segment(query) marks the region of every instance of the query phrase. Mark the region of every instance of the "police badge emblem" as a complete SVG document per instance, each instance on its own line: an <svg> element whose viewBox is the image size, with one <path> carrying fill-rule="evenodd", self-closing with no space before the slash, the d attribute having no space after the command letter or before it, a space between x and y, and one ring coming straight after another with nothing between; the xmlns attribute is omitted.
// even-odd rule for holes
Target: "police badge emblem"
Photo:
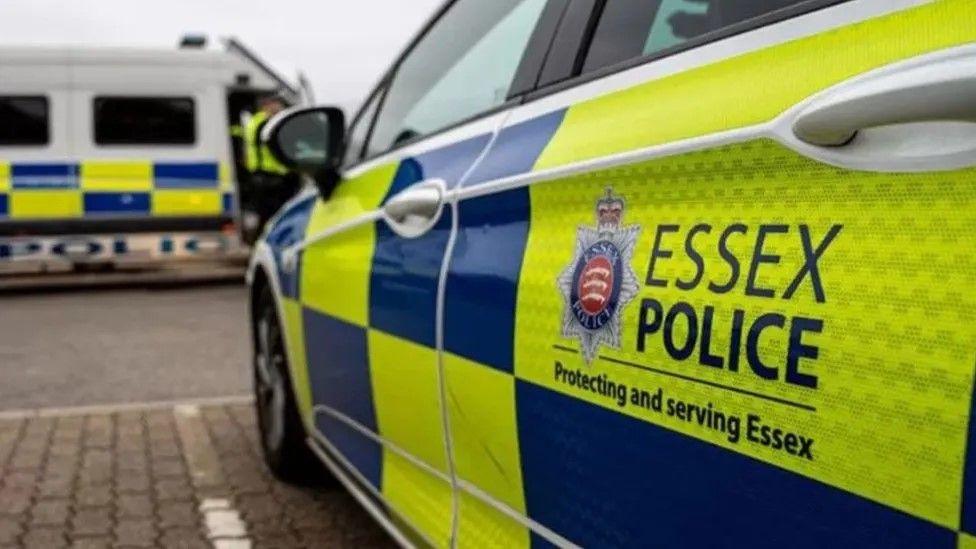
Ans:
<svg viewBox="0 0 976 549"><path fill-rule="evenodd" d="M584 360L588 365L596 357L600 344L619 350L621 339L621 310L637 295L639 288L638 279L630 264L640 229L639 225L622 226L625 203L622 198L613 195L612 188L607 188L605 196L596 201L596 227L578 226L575 258L558 277L557 283L565 302L562 326L562 337L579 339Z"/></svg>

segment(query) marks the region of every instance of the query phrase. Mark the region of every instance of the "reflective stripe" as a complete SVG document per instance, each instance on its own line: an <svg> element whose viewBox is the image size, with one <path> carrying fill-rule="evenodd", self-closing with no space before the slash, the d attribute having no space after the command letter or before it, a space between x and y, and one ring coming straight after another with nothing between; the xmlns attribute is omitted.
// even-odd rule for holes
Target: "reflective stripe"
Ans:
<svg viewBox="0 0 976 549"><path fill-rule="evenodd" d="M76 163L40 163L0 161L0 217L17 220L93 217L111 215L142 216L165 215L188 215L192 216L233 215L236 211L236 191L228 165L215 162L155 162L144 160L92 160Z"/></svg>
<svg viewBox="0 0 976 549"><path fill-rule="evenodd" d="M86 215L93 214L110 214L114 213L141 214L148 214L150 210L150 193L124 193L101 192L97 193L85 193L83 197L84 201L84 211Z"/></svg>
<svg viewBox="0 0 976 549"><path fill-rule="evenodd" d="M10 194L9 217L16 219L43 219L66 218L79 218L83 216L84 211L81 191L75 190L15 190Z"/></svg>
<svg viewBox="0 0 976 549"><path fill-rule="evenodd" d="M222 195L219 191L183 190L158 190L153 192L152 199L152 215L217 215L223 211Z"/></svg>
<svg viewBox="0 0 976 549"><path fill-rule="evenodd" d="M6 192L10 189L11 185L11 170L10 163L6 161L0 160L0 193Z"/></svg>
<svg viewBox="0 0 976 549"><path fill-rule="evenodd" d="M16 190L21 189L78 189L77 169L74 164L44 163L40 164L14 163L11 168L12 189Z"/></svg>
<svg viewBox="0 0 976 549"><path fill-rule="evenodd" d="M159 189L211 188L217 188L219 184L219 173L218 163L156 163L153 167L153 174L154 188Z"/></svg>
<svg viewBox="0 0 976 549"><path fill-rule="evenodd" d="M81 163L80 168L81 188L85 191L131 192L136 191L149 191L153 188L152 162L147 160L141 161L135 161L129 160L117 161L86 160Z"/></svg>

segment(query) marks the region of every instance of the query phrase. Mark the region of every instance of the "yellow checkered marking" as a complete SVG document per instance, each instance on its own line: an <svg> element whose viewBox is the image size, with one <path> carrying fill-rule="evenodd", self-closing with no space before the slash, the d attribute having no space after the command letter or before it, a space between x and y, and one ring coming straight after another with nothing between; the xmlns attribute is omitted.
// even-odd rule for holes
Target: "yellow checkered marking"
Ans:
<svg viewBox="0 0 976 549"><path fill-rule="evenodd" d="M538 169L556 166L766 122L806 98L837 83L881 66L941 49L976 42L976 3L969 0L942 0L750 53L585 101L570 107L562 125L537 162Z"/></svg>
<svg viewBox="0 0 976 549"><path fill-rule="evenodd" d="M0 192L8 192L11 188L11 170L10 163L5 161L0 160Z"/></svg>
<svg viewBox="0 0 976 549"><path fill-rule="evenodd" d="M890 174L844 171L812 161L765 139L583 175L531 186L532 221L517 298L516 376L532 382L771 463L953 529L958 527L966 430L973 384L973 342L976 338L976 296L970 290L976 282L976 240L971 238L976 212L966 205L976 201L976 170L914 174ZM627 202L623 223L642 226L631 264L642 286L639 295L623 310L621 350L602 349L604 355L816 407L813 412L598 360L585 367L580 356L557 351L552 344L576 346L575 340L559 338L564 302L553 281L575 256L576 226L594 225L594 204L608 186ZM665 352L659 335L649 337L645 353L635 351L640 299L655 298L667 307L684 300L699 313L709 304L716 309L711 349L729 349L731 312L741 308L749 320L768 312L824 319L823 333L808 335L806 342L819 346L819 359L801 362L819 375L818 390L761 380L750 371L743 355L738 373L698 365L698 351L688 360L677 362ZM724 434L635 406L619 408L607 399L554 381L554 361L651 392L663 387L664 393L703 405L710 403L731 415L759 414L765 422L815 438L816 458L813 462L757 445L730 442ZM697 223L710 223L713 232L695 240L707 268L703 284L688 292L675 288L675 279L690 280L697 270L683 252L685 231L670 235L663 243L675 256L657 261L654 276L671 281L667 288L643 286L658 224L676 224L686 231ZM781 296L803 263L797 224L808 224L817 243L834 223L844 227L819 264L827 301L817 304L808 282L789 301ZM778 289L775 300L746 296L743 290L759 224L789 224L791 233L767 237L763 252L782 256L779 264L763 264L758 285ZM748 226L748 236L729 239L729 249L743 262L738 286L721 296L708 290L707 281L725 282L731 274L716 245L719 233L734 222ZM788 331L768 330L758 346L763 361L782 367ZM684 341L686 323L676 327L677 341Z"/></svg>
<svg viewBox="0 0 976 549"><path fill-rule="evenodd" d="M303 304L319 311L355 325L366 327L368 323L369 281L375 244L375 227L371 222L328 239L328 245L310 245L303 253L300 289ZM306 238L376 209L386 194L397 168L396 162L372 169L360 176L342 182L328 201L318 200L313 209L306 231Z"/></svg>
<svg viewBox="0 0 976 549"><path fill-rule="evenodd" d="M447 477L450 473L448 465L441 411L437 351L387 334L371 328L368 332L368 350L372 390L379 434L387 441ZM453 507L450 483L413 464L386 448L384 452L382 493L403 514L422 531L433 536L439 545L447 545Z"/></svg>
<svg viewBox="0 0 976 549"><path fill-rule="evenodd" d="M460 492L459 496L457 546L463 548L497 548L501 549L531 547L531 541L529 529L492 506L466 492Z"/></svg>
<svg viewBox="0 0 976 549"><path fill-rule="evenodd" d="M218 171L219 187L221 190L226 192L235 190L235 187L233 177L233 169L230 163L226 162L220 162L218 166Z"/></svg>
<svg viewBox="0 0 976 549"><path fill-rule="evenodd" d="M449 547L453 505L452 501L451 484L430 474L388 448L383 448L383 466L382 492L386 501L394 508L397 513L409 522L411 527L421 532L437 547Z"/></svg>
<svg viewBox="0 0 976 549"><path fill-rule="evenodd" d="M151 196L151 210L153 215L162 216L170 216L220 214L222 210L222 193L218 190L154 190Z"/></svg>
<svg viewBox="0 0 976 549"><path fill-rule="evenodd" d="M443 358L449 420L455 467L458 477L482 489L495 499L524 516L525 509L517 432L514 376L449 353L445 353ZM466 547L528 547L530 533L526 527L470 494L462 493L459 507L459 545Z"/></svg>
<svg viewBox="0 0 976 549"><path fill-rule="evenodd" d="M81 191L75 190L52 189L28 190L19 189L9 193L9 213L11 218L24 219L81 218L84 212L82 195Z"/></svg>
<svg viewBox="0 0 976 549"><path fill-rule="evenodd" d="M80 183L82 191L125 192L150 192L153 187L153 162L149 160L132 161L134 160L118 161L89 160L80 162Z"/></svg>
<svg viewBox="0 0 976 549"><path fill-rule="evenodd" d="M368 332L368 348L371 379L378 426L383 437L442 473L449 473L442 429L437 350L389 335L371 328Z"/></svg>
<svg viewBox="0 0 976 549"><path fill-rule="evenodd" d="M286 348L293 388L295 392L297 405L300 415L308 426L313 425L312 397L307 363L301 304L297 301L283 297L281 299L282 319Z"/></svg>
<svg viewBox="0 0 976 549"><path fill-rule="evenodd" d="M958 543L958 549L976 549L976 537L965 533L960 532L957 539Z"/></svg>
<svg viewBox="0 0 976 549"><path fill-rule="evenodd" d="M480 487L513 509L524 513L525 507L522 486L516 416L514 378L508 374L449 353L444 354L444 367L448 408L456 469L460 477Z"/></svg>

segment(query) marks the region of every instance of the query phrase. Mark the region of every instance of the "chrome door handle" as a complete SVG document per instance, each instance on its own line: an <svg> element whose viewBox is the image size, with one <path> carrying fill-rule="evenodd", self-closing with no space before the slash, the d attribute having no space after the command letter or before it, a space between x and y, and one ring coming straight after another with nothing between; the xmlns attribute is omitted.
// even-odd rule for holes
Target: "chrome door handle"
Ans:
<svg viewBox="0 0 976 549"><path fill-rule="evenodd" d="M382 207L383 217L387 224L396 232L402 236L412 238L422 235L432 228L440 218L446 199L446 183L438 178L420 182L404 190L390 198Z"/></svg>
<svg viewBox="0 0 976 549"><path fill-rule="evenodd" d="M797 114L792 125L793 132L798 139L810 145L830 147L848 144L859 131L873 128L923 122L976 122L976 56L972 51L878 75L826 94L814 101Z"/></svg>

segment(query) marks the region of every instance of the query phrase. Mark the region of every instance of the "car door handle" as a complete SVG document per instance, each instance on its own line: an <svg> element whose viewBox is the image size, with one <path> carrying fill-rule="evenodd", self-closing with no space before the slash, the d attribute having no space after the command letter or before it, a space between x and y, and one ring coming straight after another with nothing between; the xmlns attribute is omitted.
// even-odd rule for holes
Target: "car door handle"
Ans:
<svg viewBox="0 0 976 549"><path fill-rule="evenodd" d="M796 114L792 126L795 137L811 146L836 147L850 143L861 130L924 122L976 122L976 54L968 50L931 62L915 64L843 86L816 99ZM931 124L926 126L934 134L940 134L939 124ZM973 133L957 130L956 134L968 139Z"/></svg>
<svg viewBox="0 0 976 549"><path fill-rule="evenodd" d="M438 178L420 182L396 194L385 203L382 209L385 221L393 230L402 236L409 238L414 238L427 232L437 223L443 210L446 194L446 183Z"/></svg>

